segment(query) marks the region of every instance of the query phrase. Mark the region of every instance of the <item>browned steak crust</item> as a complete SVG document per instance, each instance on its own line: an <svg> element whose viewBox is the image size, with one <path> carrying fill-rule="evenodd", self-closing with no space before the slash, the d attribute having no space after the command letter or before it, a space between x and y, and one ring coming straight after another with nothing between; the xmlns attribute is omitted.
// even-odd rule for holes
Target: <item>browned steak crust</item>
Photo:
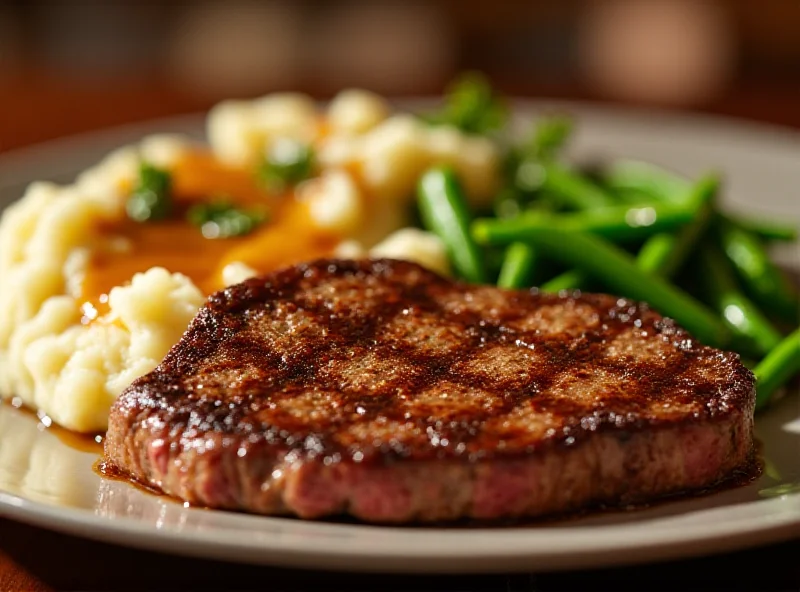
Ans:
<svg viewBox="0 0 800 592"><path fill-rule="evenodd" d="M294 513L307 518L346 512L371 521L400 521L546 514L596 503L632 502L716 483L750 460L755 379L734 354L704 347L672 322L640 303L599 294L552 295L461 284L436 275L412 263L389 260L358 261L322 260L286 268L212 295L180 341L153 372L132 383L113 406L105 447L108 462L135 478L195 504L265 513Z"/></svg>

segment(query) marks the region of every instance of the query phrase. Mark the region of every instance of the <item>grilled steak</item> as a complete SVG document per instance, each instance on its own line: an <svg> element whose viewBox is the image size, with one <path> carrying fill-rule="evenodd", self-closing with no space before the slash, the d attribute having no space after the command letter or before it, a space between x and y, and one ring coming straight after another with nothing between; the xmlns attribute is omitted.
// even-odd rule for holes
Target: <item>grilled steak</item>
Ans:
<svg viewBox="0 0 800 592"><path fill-rule="evenodd" d="M310 518L347 513L367 521L390 522L543 515L603 503L631 503L715 484L750 461L753 439L754 378L734 354L704 347L670 320L631 300L596 294L553 295L462 284L445 279L409 262L323 260L286 268L215 293L156 370L134 382L113 405L105 446L106 462L134 478L190 502L207 506Z"/></svg>

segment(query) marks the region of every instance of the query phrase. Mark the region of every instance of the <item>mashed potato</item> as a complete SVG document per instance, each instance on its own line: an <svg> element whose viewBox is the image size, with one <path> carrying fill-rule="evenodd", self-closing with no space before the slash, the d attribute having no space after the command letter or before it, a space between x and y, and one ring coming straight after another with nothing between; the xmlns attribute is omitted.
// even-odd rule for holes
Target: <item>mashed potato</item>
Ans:
<svg viewBox="0 0 800 592"><path fill-rule="evenodd" d="M110 240L103 239L101 229L125 219L125 203L142 161L169 170L198 148L178 136L152 136L135 145L119 149L65 187L42 182L32 184L21 199L4 210L0 224L0 374L0 395L17 399L65 427L82 432L105 431L109 409L114 400L131 381L153 369L181 336L205 298L204 287L166 264L156 264L132 274L106 293L100 303L89 301L82 292L90 259L100 248L124 258L132 247L124 232ZM454 129L428 127L409 115L393 114L386 101L371 93L353 90L343 92L321 113L310 98L296 94L278 94L251 101L226 101L210 110L206 130L213 157L230 167L250 170L277 141L289 139L310 143L317 154L318 172L295 188L294 197L306 209L312 227L339 239L329 254L350 257L378 256L410 259L446 275L450 270L444 246L436 236L407 226L408 199L421 172L431 164L448 163L458 171L471 200L482 204L492 195L498 175L498 151L488 139L465 136ZM220 287L240 282L259 273L254 262L232 259L220 269Z"/></svg>
<svg viewBox="0 0 800 592"><path fill-rule="evenodd" d="M0 392L5 397L15 397L65 427L84 432L99 431L106 428L108 410L115 397L135 378L153 369L182 334L204 300L204 296L187 278L156 267L132 278L130 284L111 289L108 300L110 312L88 325L77 295L94 232L99 224L123 216L125 185L134 178L139 161L155 148L161 153L151 159L165 165L181 156L174 138L152 137L137 148L126 148L113 153L97 166L84 172L73 185L61 187L48 183L33 183L21 200L5 209L0 226L0 277L5 288L0 295Z"/></svg>

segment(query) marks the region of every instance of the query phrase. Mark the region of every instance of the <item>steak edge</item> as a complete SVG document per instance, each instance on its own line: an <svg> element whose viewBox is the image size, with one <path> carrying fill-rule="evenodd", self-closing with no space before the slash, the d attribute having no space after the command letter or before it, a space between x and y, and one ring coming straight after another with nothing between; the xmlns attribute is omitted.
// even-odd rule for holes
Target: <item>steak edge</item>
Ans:
<svg viewBox="0 0 800 592"><path fill-rule="evenodd" d="M752 462L755 379L734 354L703 346L673 322L637 302L602 294L555 295L464 284L448 280L410 262L318 260L255 278L212 295L183 336L154 371L135 381L113 405L105 442L106 462L129 477L194 504L266 514L294 514L307 519L346 513L369 522L397 522L535 516L577 510L597 504L630 504L714 485Z"/></svg>

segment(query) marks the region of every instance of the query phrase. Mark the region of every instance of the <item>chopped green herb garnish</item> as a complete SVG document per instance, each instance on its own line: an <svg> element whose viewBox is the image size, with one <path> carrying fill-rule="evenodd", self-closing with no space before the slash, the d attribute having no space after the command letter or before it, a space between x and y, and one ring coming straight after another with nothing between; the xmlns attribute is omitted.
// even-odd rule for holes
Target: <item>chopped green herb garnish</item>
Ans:
<svg viewBox="0 0 800 592"><path fill-rule="evenodd" d="M294 140L286 139L280 139L270 148L264 161L259 167L258 175L263 184L272 192L279 193L300 182L312 176L314 165L314 154L310 146Z"/></svg>
<svg viewBox="0 0 800 592"><path fill-rule="evenodd" d="M451 86L445 97L445 103L439 111L422 117L428 122L434 125L452 125L467 133L478 134L486 134L503 128L507 122L509 113L505 100L493 90L487 79L478 73L468 73L455 81Z"/></svg>
<svg viewBox="0 0 800 592"><path fill-rule="evenodd" d="M562 116L553 116L540 119L528 137L507 152L504 163L505 175L523 191L531 191L539 188L544 178L544 173L542 161L552 161L559 157L568 140L572 130L572 122L569 118Z"/></svg>
<svg viewBox="0 0 800 592"><path fill-rule="evenodd" d="M513 201L517 202L516 208L519 213L527 209L529 205L541 205L545 192L548 173L561 173L561 168L554 169L555 164L568 140L572 130L572 120L564 116L556 115L540 119L528 137L508 150L503 159L503 174L508 184L506 192L511 199L505 205L504 213L513 212ZM588 191L586 184L581 181L581 190ZM556 185L563 184L563 173L559 175L562 182Z"/></svg>
<svg viewBox="0 0 800 592"><path fill-rule="evenodd" d="M539 121L535 128L531 138L523 148L523 152L526 156L535 158L544 159L554 158L563 148L571 135L572 129L572 120L567 117L557 115L544 118Z"/></svg>
<svg viewBox="0 0 800 592"><path fill-rule="evenodd" d="M218 201L216 202L196 205L189 209L187 216L189 222L200 228L204 237L209 239L226 238L246 235L253 231L257 226L265 221L267 217L265 212L256 210L245 210L239 209L227 201Z"/></svg>
<svg viewBox="0 0 800 592"><path fill-rule="evenodd" d="M172 180L169 172L142 161L139 170L137 184L126 202L126 212L129 217L138 222L144 222L162 220L168 217L172 210L172 203L171 188Z"/></svg>

